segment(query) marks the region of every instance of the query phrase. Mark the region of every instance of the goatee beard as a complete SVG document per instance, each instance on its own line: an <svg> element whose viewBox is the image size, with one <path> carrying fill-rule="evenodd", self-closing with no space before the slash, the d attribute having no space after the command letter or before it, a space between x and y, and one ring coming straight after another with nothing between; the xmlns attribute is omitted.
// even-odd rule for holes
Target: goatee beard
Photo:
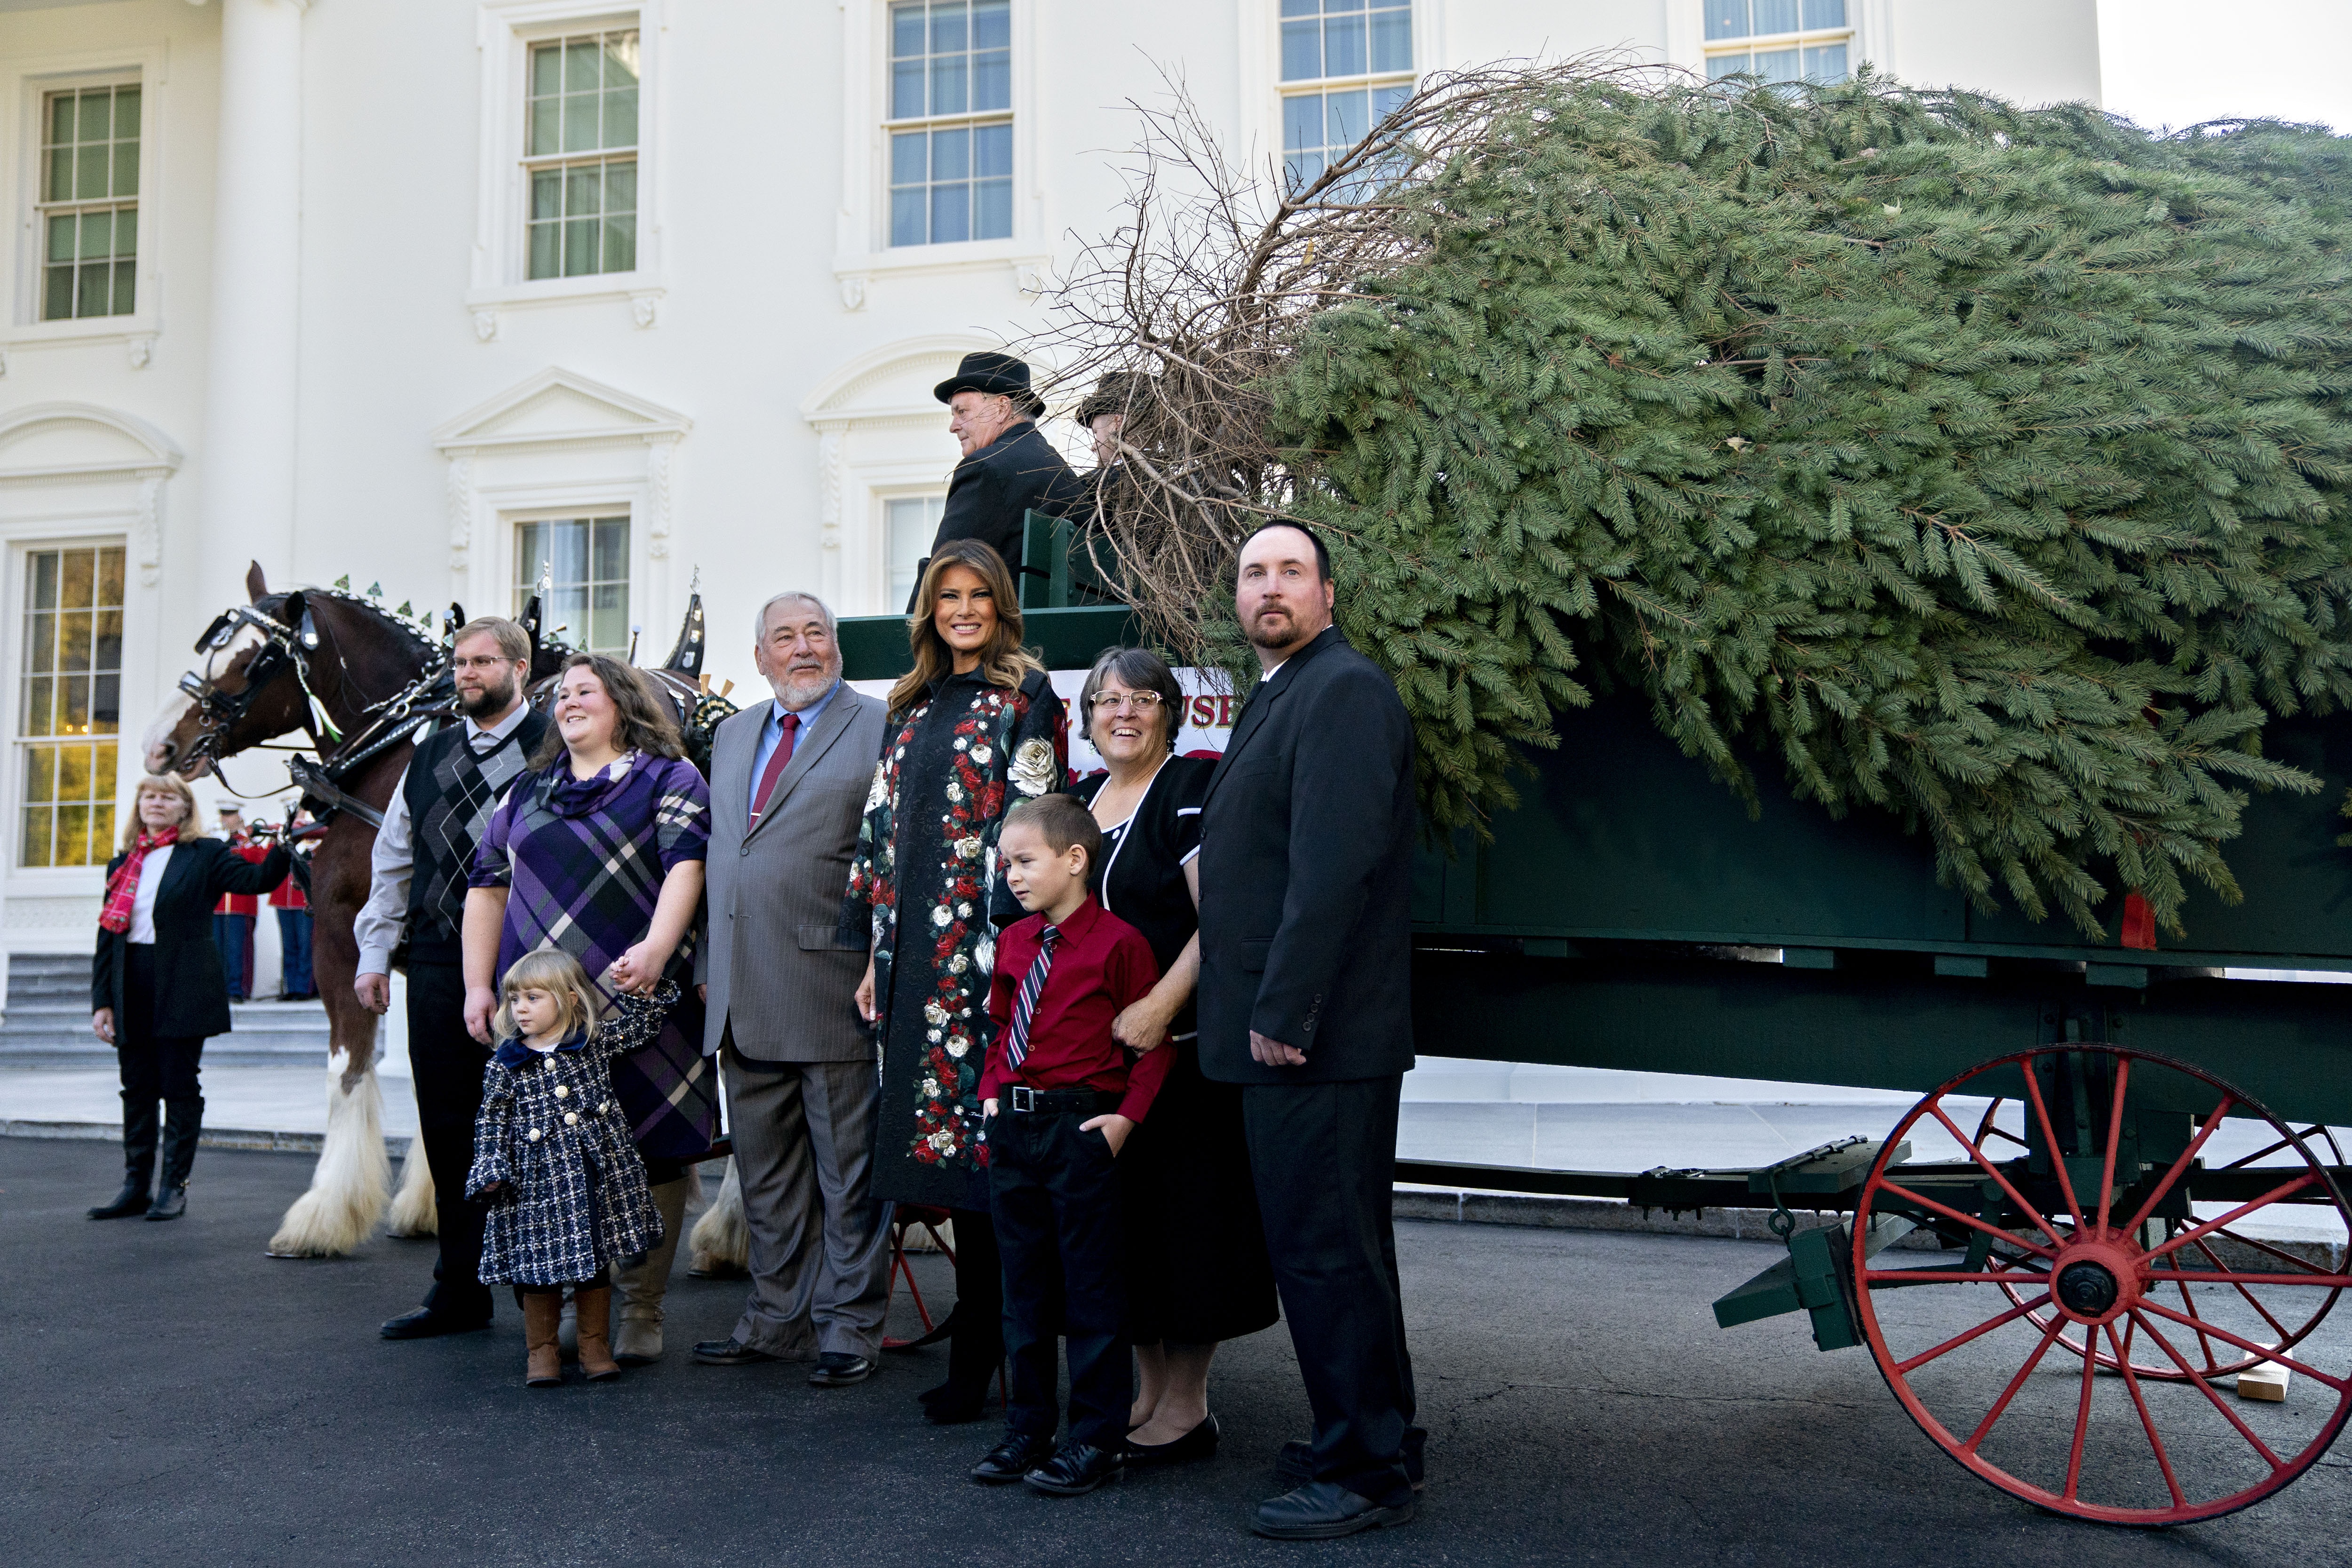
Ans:
<svg viewBox="0 0 2352 1568"><path fill-rule="evenodd" d="M479 695L470 700L461 695L457 701L462 717L478 721L483 716L501 713L513 704L517 692L516 683L511 679L500 686L483 688Z"/></svg>

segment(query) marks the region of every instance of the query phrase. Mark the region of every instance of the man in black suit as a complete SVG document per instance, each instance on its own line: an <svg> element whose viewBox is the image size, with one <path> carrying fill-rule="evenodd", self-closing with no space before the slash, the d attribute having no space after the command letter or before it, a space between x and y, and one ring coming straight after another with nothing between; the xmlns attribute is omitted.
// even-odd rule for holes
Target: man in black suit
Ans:
<svg viewBox="0 0 2352 1568"><path fill-rule="evenodd" d="M1034 423L1045 405L1031 387L1029 366L1018 358L997 353L974 353L962 357L957 374L935 387L935 396L950 409L950 428L963 454L952 475L932 552L954 538L975 538L989 543L1017 574L1022 560L1024 514L1030 510L1057 510L1078 493L1079 484L1068 465Z"/></svg>
<svg viewBox="0 0 2352 1568"><path fill-rule="evenodd" d="M1273 1538L1316 1540L1412 1520L1419 1438L1391 1225L1401 1077L1412 1065L1409 902L1415 819L1412 730L1392 682L1332 626L1334 591L1325 547L1303 528L1277 523L1254 534L1239 554L1236 609L1265 671L1239 720L1204 798L1200 859L1199 1061L1207 1078L1243 1085L1246 1132L1269 1252L1315 1419L1312 1443L1286 1447L1285 1467L1305 1484L1258 1507L1254 1528Z"/></svg>

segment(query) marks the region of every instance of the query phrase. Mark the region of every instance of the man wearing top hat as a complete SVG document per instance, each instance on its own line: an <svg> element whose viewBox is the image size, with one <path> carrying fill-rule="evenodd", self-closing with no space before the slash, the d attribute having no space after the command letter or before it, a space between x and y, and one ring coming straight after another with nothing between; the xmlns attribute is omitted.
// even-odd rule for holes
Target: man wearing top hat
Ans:
<svg viewBox="0 0 2352 1568"><path fill-rule="evenodd" d="M1077 482L1069 467L1034 423L1045 406L1031 387L1028 364L1006 353L982 352L964 355L955 375L935 387L935 396L950 409L950 429L964 454L953 472L933 551L951 540L972 537L989 543L1017 571L1021 562L1024 515L1029 510L1057 510L1076 491Z"/></svg>

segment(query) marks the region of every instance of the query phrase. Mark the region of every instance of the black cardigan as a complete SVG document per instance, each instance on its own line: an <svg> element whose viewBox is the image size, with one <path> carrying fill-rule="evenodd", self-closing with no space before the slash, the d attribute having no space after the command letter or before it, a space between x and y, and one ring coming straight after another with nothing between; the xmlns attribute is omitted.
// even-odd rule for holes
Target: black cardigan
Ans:
<svg viewBox="0 0 2352 1568"><path fill-rule="evenodd" d="M258 863L246 861L219 838L182 839L173 848L154 902L156 980L152 1030L157 1037L205 1037L230 1032L231 1022L222 956L214 939L211 915L224 893L264 895L286 879L291 861L281 845ZM119 1040L126 1021L125 990L127 935L100 928L93 961L91 1009L113 1008ZM107 867L110 879L126 857L119 854Z"/></svg>

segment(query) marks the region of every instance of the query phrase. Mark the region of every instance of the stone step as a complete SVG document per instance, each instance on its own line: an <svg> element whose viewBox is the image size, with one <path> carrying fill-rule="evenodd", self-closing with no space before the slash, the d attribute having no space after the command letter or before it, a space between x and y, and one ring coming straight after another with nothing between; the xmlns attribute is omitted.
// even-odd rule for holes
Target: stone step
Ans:
<svg viewBox="0 0 2352 1568"><path fill-rule="evenodd" d="M291 1003L249 1003L231 1005L232 1027L238 1033L317 1035L323 1038L331 1026L323 1005L315 1001ZM46 1033L67 1027L87 1029L90 1010L87 991L79 995L12 1004L0 1026L0 1042L23 1033Z"/></svg>

